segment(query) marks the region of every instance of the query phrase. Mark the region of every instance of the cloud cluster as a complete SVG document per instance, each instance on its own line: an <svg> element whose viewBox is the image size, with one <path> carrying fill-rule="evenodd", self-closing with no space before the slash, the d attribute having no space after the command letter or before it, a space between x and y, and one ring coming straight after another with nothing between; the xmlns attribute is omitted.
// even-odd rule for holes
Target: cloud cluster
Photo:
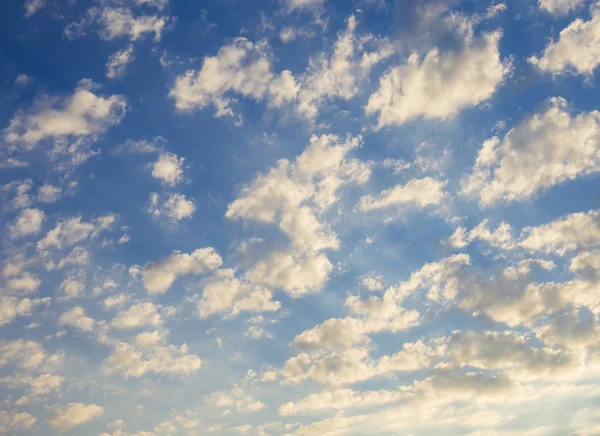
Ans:
<svg viewBox="0 0 600 436"><path fill-rule="evenodd" d="M585 21L580 18L576 19L560 32L558 40L550 42L539 57L533 55L528 61L542 70L553 74L572 73L591 75L600 63L598 59L600 52L598 45L600 38L600 5L594 1L590 6L591 20ZM541 1L541 5L550 12L556 14L564 13L571 9L581 6L584 2L577 0L568 0L564 1Z"/></svg>
<svg viewBox="0 0 600 436"><path fill-rule="evenodd" d="M512 69L508 62L501 59L498 46L501 36L501 32L494 32L475 37L467 22L463 45L456 50L441 51L437 48L433 48L423 56L416 52L412 53L405 64L391 68L389 72L380 78L379 89L371 95L365 109L368 114L378 115L378 128L390 125L402 124L419 117L427 119L448 119L466 108L475 106L490 99Z"/></svg>
<svg viewBox="0 0 600 436"><path fill-rule="evenodd" d="M361 145L361 137L348 137L345 141L333 135L311 136L309 146L293 162L283 159L266 174L259 174L250 185L244 188L239 197L228 206L226 218L277 225L282 233L288 237L293 251L274 252L246 273L246 277L253 283L282 289L294 295L321 290L333 267L327 257L319 252L328 249L338 249L339 242L335 234L325 223L319 222L317 214L326 211L338 201L337 192L344 184L366 182L371 174L368 165L346 155Z"/></svg>
<svg viewBox="0 0 600 436"><path fill-rule="evenodd" d="M105 132L111 127L120 123L126 112L127 104L125 97L121 95L104 96L95 94L96 85L88 79L81 80L73 94L64 98L50 97L42 98L28 110L20 112L13 116L8 127L4 131L4 140L16 148L30 150L45 140L52 140L62 146L72 157L77 162L86 157L80 153L81 142L92 142L101 134ZM59 144L66 141L70 144Z"/></svg>
<svg viewBox="0 0 600 436"><path fill-rule="evenodd" d="M176 252L156 262L150 262L145 265L141 272L145 288L151 294L160 294L168 291L171 286L179 276L191 274L200 274L214 270L221 266L223 262L221 257L217 254L213 248L201 248L196 250L190 254Z"/></svg>
<svg viewBox="0 0 600 436"><path fill-rule="evenodd" d="M232 99L229 94L237 94L259 101L266 99L270 106L278 107L286 101L294 98L298 91L296 82L290 71L285 70L278 74L272 73L270 57L267 46L263 43L253 43L245 38L237 38L231 44L221 47L217 55L205 58L201 69L197 71L189 70L183 75L177 78L169 94L175 101L176 108L180 110L190 110L213 105L216 110L216 116L233 116L233 111L230 106Z"/></svg>
<svg viewBox="0 0 600 436"><path fill-rule="evenodd" d="M484 142L473 167L472 174L462 180L462 190L464 194L478 197L482 206L489 206L500 200L507 201L521 201L529 199L541 191L566 181L597 172L600 168L598 155L595 151L600 137L600 112L594 111L572 114L565 100L559 97L549 98L543 109L521 121L502 138L495 137Z"/></svg>

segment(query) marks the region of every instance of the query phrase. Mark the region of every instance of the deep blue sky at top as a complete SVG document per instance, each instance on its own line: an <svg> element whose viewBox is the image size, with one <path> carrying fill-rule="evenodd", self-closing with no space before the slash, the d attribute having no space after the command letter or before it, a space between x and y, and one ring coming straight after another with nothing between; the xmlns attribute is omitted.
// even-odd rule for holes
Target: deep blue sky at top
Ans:
<svg viewBox="0 0 600 436"><path fill-rule="evenodd" d="M170 6L177 23L164 35L159 48L148 38L137 43L134 62L123 80L111 81L103 76L106 59L125 44L124 40L104 41L97 37L95 28L86 35L71 41L63 35L65 25L82 17L92 2L50 6L46 12L25 20L21 1L6 2L0 20L0 123L5 127L15 111L28 105L42 94L68 94L83 77L101 84L103 93L126 95L130 104L127 116L95 145L103 152L77 171L91 176L80 178L82 194L69 199L71 211L89 216L111 209L119 210L123 223L136 223L132 230L133 236L161 232L160 225L147 219L146 211L148 173L144 164L129 156L114 158L109 150L128 139L149 139L158 135L167 139L169 149L186 158L190 183L182 187L182 192L210 205L185 224L188 231L172 232L161 238L132 237L132 242L123 248L123 256L132 263L144 263L146 250L151 246L156 255L166 254L174 248L187 250L202 244L214 246L226 253L241 225L225 221L224 212L241 185L248 182L256 172L265 170L281 158L291 158L301 152L312 133L364 134L366 145L356 153L363 159L379 160L388 157L412 159L415 148L423 141L440 147L449 146L454 150L455 170L468 172L481 142L493 135L492 130L497 121L504 120L508 128L541 105L549 95L563 96L579 110L589 110L595 107L600 91L578 76L565 76L558 82L535 71L525 58L543 49L548 38L571 21L571 15L560 19L539 13L534 2L508 1L508 12L481 24L477 32L502 27L504 34L500 47L502 57L512 56L515 68L512 76L494 95L483 110L468 109L449 121L413 121L398 127L390 127L377 132L364 129L362 108L371 91L376 88L378 73L409 54L403 47L386 65L376 67L369 84L350 102L338 102L323 112L315 127L308 126L302 120L284 119L266 111L262 102L246 101L235 108L244 116L244 128L237 128L231 119L215 119L211 108L188 113L178 113L167 94L176 76L188 69L201 67L203 57L215 55L223 42L241 35L255 41L269 36L275 61L273 70L290 69L297 75L305 69L310 55L331 47L348 16L358 8L355 3L340 1L327 2L329 20L325 29L315 25L311 27L318 35L285 45L270 33L260 31L277 2L259 1L174 1ZM561 185L528 204L499 205L496 221L508 220L513 224L543 222L573 210L587 210L597 205L597 176ZM404 4L397 1L395 8L382 10L359 4L359 30L393 36L397 31ZM35 164L30 168L5 171L0 175L5 183L17 177L43 179L46 175L35 172L49 170ZM311 17L308 13L291 15L280 14L270 18L280 28L285 23L294 24ZM410 237L403 223L380 229L393 240ZM433 230L431 252L415 250L414 266L436 254L435 243L440 235ZM374 190L385 187L402 176L380 174L369 183ZM461 2L460 8L470 13L486 11L487 1ZM29 86L15 89L14 78L19 74L27 74L36 80ZM465 204L465 214L475 223L479 222L477 209ZM158 61L166 49L166 59L175 62L164 70ZM449 185L458 184L459 173L449 175ZM560 203L551 200L555 196L562 199Z"/></svg>

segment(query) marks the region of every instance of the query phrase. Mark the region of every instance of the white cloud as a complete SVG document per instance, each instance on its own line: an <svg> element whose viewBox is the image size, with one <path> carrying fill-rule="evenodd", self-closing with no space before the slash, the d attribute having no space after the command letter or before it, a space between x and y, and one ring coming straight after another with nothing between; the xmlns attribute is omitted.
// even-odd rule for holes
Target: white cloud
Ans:
<svg viewBox="0 0 600 436"><path fill-rule="evenodd" d="M326 283L333 268L333 266L326 256L322 254L297 257L289 253L279 252L271 254L268 259L259 262L250 270L244 275L250 282L283 290L295 297L299 297L307 293L320 291Z"/></svg>
<svg viewBox="0 0 600 436"><path fill-rule="evenodd" d="M16 274L9 279L5 281L4 286L5 292L12 293L35 293L38 289L42 283L40 279L36 276L27 272L25 272L18 276Z"/></svg>
<svg viewBox="0 0 600 436"><path fill-rule="evenodd" d="M105 309L106 310L110 310L121 307L127 304L131 300L131 296L121 293L121 294L110 296L105 299L102 303Z"/></svg>
<svg viewBox="0 0 600 436"><path fill-rule="evenodd" d="M43 203L52 203L56 201L61 197L62 193L62 189L47 183L39 187L37 200Z"/></svg>
<svg viewBox="0 0 600 436"><path fill-rule="evenodd" d="M434 301L448 300L453 301L459 293L459 278L464 268L470 264L470 257L465 254L458 254L438 261L426 264L419 270L412 273L408 280L391 287L384 293L383 297L371 297L363 301L357 296L349 296L346 301L346 305L353 316L344 318L331 318L311 329L305 331L295 337L293 343L298 346L312 348L348 348L359 344L368 342L370 334L385 331L397 332L420 324L420 316L417 311L404 309L402 303L406 297L421 289L425 292L428 299Z"/></svg>
<svg viewBox="0 0 600 436"><path fill-rule="evenodd" d="M29 340L19 339L13 341L0 343L0 368L12 363L22 370L37 371L47 371L62 365L65 355L59 354L48 355L40 343Z"/></svg>
<svg viewBox="0 0 600 436"><path fill-rule="evenodd" d="M256 340L263 338L273 339L273 335L269 332L261 327L257 326L258 325L254 325L249 327L245 334L245 336L250 338Z"/></svg>
<svg viewBox="0 0 600 436"><path fill-rule="evenodd" d="M366 277L361 280L361 284L370 291L372 292L377 291L383 289L383 285L381 281L381 277Z"/></svg>
<svg viewBox="0 0 600 436"><path fill-rule="evenodd" d="M111 40L121 37L126 36L132 41L136 41L142 37L147 33L153 33L155 42L159 42L166 27L169 22L169 18L155 15L143 15L138 17L134 17L129 9L123 8L104 8L101 12L98 21L103 27L101 31L101 35L104 39Z"/></svg>
<svg viewBox="0 0 600 436"><path fill-rule="evenodd" d="M0 425L2 425L3 431L8 431L17 433L25 429L30 429L37 422L37 418L30 414L25 412L13 412L2 410L0 413Z"/></svg>
<svg viewBox="0 0 600 436"><path fill-rule="evenodd" d="M471 264L471 259L469 255L462 253L442 259L438 261L425 264L421 269L412 273L407 281L401 282L387 290L384 299L388 298L397 301L401 301L407 296L413 293L418 289L425 291L428 299L432 301L436 301L447 300L451 301L455 299L459 291L459 278L464 268Z"/></svg>
<svg viewBox="0 0 600 436"><path fill-rule="evenodd" d="M163 151L165 146L168 141L164 138L160 136L152 137L152 140L137 140L137 141L129 139L123 143L114 148L113 151L114 154L129 153L136 154L159 153Z"/></svg>
<svg viewBox="0 0 600 436"><path fill-rule="evenodd" d="M600 111L582 112L572 116L563 98L550 98L546 109L524 120L512 129L503 139L493 138L485 142L475 163L472 174L461 181L462 193L479 197L481 206L489 206L498 200L519 201L529 199L541 190L596 172L600 170L600 159L594 150L600 142Z"/></svg>
<svg viewBox="0 0 600 436"><path fill-rule="evenodd" d="M116 372L122 373L125 378L134 377L141 377L148 373L152 373L160 375L182 376L188 376L197 371L202 366L202 361L198 356L188 353L188 348L186 344L180 346L170 345L165 345L164 335L154 336L150 335L142 336L138 335L134 344L118 341L113 344L114 350L105 363L105 371L109 374Z"/></svg>
<svg viewBox="0 0 600 436"><path fill-rule="evenodd" d="M438 204L442 201L447 194L444 190L447 182L440 182L430 177L426 177L422 179L412 179L404 185L397 185L381 192L377 197L369 196L361 197L359 206L360 210L364 212L396 206L408 205L419 208L424 208L431 205Z"/></svg>
<svg viewBox="0 0 600 436"><path fill-rule="evenodd" d="M528 61L542 70L556 74L570 72L591 75L600 63L599 59L600 53L600 5L595 1L590 7L591 18L588 22L580 18L576 19L560 32L558 41L550 42L540 57L532 56ZM571 1L572 6L575 7L584 2ZM565 10L558 8L554 12L562 12Z"/></svg>
<svg viewBox="0 0 600 436"><path fill-rule="evenodd" d="M344 142L334 135L311 136L309 147L292 162L282 160L266 174L259 174L250 185L244 188L238 198L228 206L226 217L262 223L277 224L282 232L289 237L292 251L282 250L270 252L267 256L263 253L256 264L244 276L253 283L282 289L296 296L309 292L319 291L327 280L333 267L325 255L318 253L326 249L337 249L339 245L337 237L329 227L317 219L317 214L326 210L338 201L337 190L344 185L351 183L364 183L370 176L370 166L357 160L345 157L349 152L361 145L361 138L348 137Z"/></svg>
<svg viewBox="0 0 600 436"><path fill-rule="evenodd" d="M0 326L10 323L18 317L26 316L30 316L36 306L49 303L48 299L35 299L25 298L21 299L16 297L6 296L0 296Z"/></svg>
<svg viewBox="0 0 600 436"><path fill-rule="evenodd" d="M25 17L28 18L34 15L34 14L45 6L46 0L26 0L24 5L25 9Z"/></svg>
<svg viewBox="0 0 600 436"><path fill-rule="evenodd" d="M108 214L94 219L90 221L82 221L82 217L74 217L58 222L54 228L47 233L45 237L38 241L37 246L38 250L42 251L53 247L60 249L70 246L90 237L95 238L103 231L110 229L116 219L115 215Z"/></svg>
<svg viewBox="0 0 600 436"><path fill-rule="evenodd" d="M593 314L586 308L568 311L555 319L549 323L536 328L535 333L536 337L545 344L554 347L558 346L577 350L583 348L597 346L600 340L600 324L597 315Z"/></svg>
<svg viewBox="0 0 600 436"><path fill-rule="evenodd" d="M135 60L133 53L133 46L129 46L128 48L120 50L112 54L109 59L106 65L106 74L107 78L112 79L117 79L122 77L126 74L127 66Z"/></svg>
<svg viewBox="0 0 600 436"><path fill-rule="evenodd" d="M142 278L147 291L151 294L160 294L166 292L177 278L179 276L191 274L202 274L208 271L214 270L221 266L223 262L221 257L215 251L212 247L198 249L190 254L175 252L169 256L157 262L150 262L145 265L142 271Z"/></svg>
<svg viewBox="0 0 600 436"><path fill-rule="evenodd" d="M159 11L164 9L169 3L169 0L136 0L137 4L140 5L146 5L158 9Z"/></svg>
<svg viewBox="0 0 600 436"><path fill-rule="evenodd" d="M282 42L287 44L295 40L297 36L297 32L295 28L291 27L286 27L281 30L281 31L279 35Z"/></svg>
<svg viewBox="0 0 600 436"><path fill-rule="evenodd" d="M13 384L25 385L29 385L29 394L18 400L19 403L26 404L32 397L49 393L60 389L65 379L61 376L47 373L35 377L25 376L4 378L3 381Z"/></svg>
<svg viewBox="0 0 600 436"><path fill-rule="evenodd" d="M110 326L116 329L133 329L148 326L152 326L157 327L162 325L163 321L159 312L160 306L149 302L142 302L134 305L125 310L119 312L113 319L110 324Z"/></svg>
<svg viewBox="0 0 600 436"><path fill-rule="evenodd" d="M368 342L368 335L385 331L395 332L405 330L418 325L420 321L420 317L417 311L396 307L394 303L386 299L382 300L375 298L362 302L350 296L346 304L354 314L362 317L331 318L311 329L303 332L294 338L292 343L303 348L349 348L359 344Z"/></svg>
<svg viewBox="0 0 600 436"><path fill-rule="evenodd" d="M183 166L185 158L179 158L176 154L165 152L160 155L157 160L152 166L152 176L160 180L167 185L172 187L183 180Z"/></svg>
<svg viewBox="0 0 600 436"><path fill-rule="evenodd" d="M96 323L95 320L85 315L85 311L82 307L77 306L62 314L59 319L59 325L67 325L75 327L84 331L92 331Z"/></svg>
<svg viewBox="0 0 600 436"><path fill-rule="evenodd" d="M577 9L584 5L585 0L538 0L538 4L540 9L544 10L553 15L559 16L565 14L574 9Z"/></svg>
<svg viewBox="0 0 600 436"><path fill-rule="evenodd" d="M85 289L85 283L86 275L84 270L73 270L68 273L65 279L61 282L60 287L64 294L64 299L70 299L79 297L83 296Z"/></svg>
<svg viewBox="0 0 600 436"><path fill-rule="evenodd" d="M29 166L29 162L27 162L23 160L12 157L6 157L8 158L3 158L2 162L0 162L0 168L4 169L5 168L25 168Z"/></svg>
<svg viewBox="0 0 600 436"><path fill-rule="evenodd" d="M395 332L408 329L419 324L421 320L419 312L405 309L401 306L404 299L418 289L423 289L430 300L435 301L456 299L459 289L458 277L463 267L470 264L470 256L463 254L458 254L442 260L424 265L421 269L411 274L410 279L389 288L382 297L371 297L363 301L357 296L351 296L347 298L346 305L353 316L344 318L331 318L313 328L303 332L294 338L293 344L305 348L349 348L369 342L369 335L385 331Z"/></svg>
<svg viewBox="0 0 600 436"><path fill-rule="evenodd" d="M537 348L527 343L525 338L514 332L467 332L454 334L450 339L445 357L452 366L476 368L484 370L507 370L513 379L526 379L524 380L551 378L566 375L580 365L577 358L563 351L550 348Z"/></svg>
<svg viewBox="0 0 600 436"><path fill-rule="evenodd" d="M23 86L33 82L35 79L32 77L26 74L23 73L18 75L15 79L15 84L18 85Z"/></svg>
<svg viewBox="0 0 600 436"><path fill-rule="evenodd" d="M475 240L487 242L492 246L507 250L514 248L515 244L512 237L512 227L503 221L495 230L490 230L488 227L488 220L484 219L479 225L467 232L465 228L461 227L458 227L449 239L449 245L454 248L463 248Z"/></svg>
<svg viewBox="0 0 600 436"><path fill-rule="evenodd" d="M237 38L231 44L222 46L216 56L206 57L199 71L190 70L177 78L169 94L175 101L176 108L180 110L201 109L209 105L214 105L216 109L215 117L233 116L233 111L229 105L233 100L231 94L237 94L259 101L266 99L270 106L278 107L286 101L294 99L298 91L298 86L290 71L284 70L278 75L271 72L271 64L269 50L265 43L253 43L245 38Z"/></svg>
<svg viewBox="0 0 600 436"><path fill-rule="evenodd" d="M238 385L234 385L234 387L229 391L214 392L207 397L207 403L212 406L218 408L229 408L234 409L239 412L253 413L264 408L265 404L261 401L256 400L246 393L243 388Z"/></svg>
<svg viewBox="0 0 600 436"><path fill-rule="evenodd" d="M283 0L289 11L293 11L297 10L308 9L321 8L324 4L326 0Z"/></svg>
<svg viewBox="0 0 600 436"><path fill-rule="evenodd" d="M328 352L318 351L304 352L287 360L279 372L279 376L284 384L290 383L295 384L307 380L311 380L324 384L335 386L350 384L368 380L378 376L400 372L411 372L429 368L433 358L440 352L420 341L414 343L405 343L400 351L392 355L384 355L376 359L369 358L367 348L353 348L344 350L340 352Z"/></svg>
<svg viewBox="0 0 600 436"><path fill-rule="evenodd" d="M347 20L347 27L345 31L339 33L330 57L324 54L311 58L307 69L300 79L301 86L298 96L298 110L301 115L310 120L315 119L320 108L330 101L337 98L345 100L349 100L357 94L360 81L367 78L373 66L392 55L394 50L391 44L385 40L379 41L371 34L356 36L357 19L352 14ZM368 53L364 47L368 44L374 46L374 51Z"/></svg>
<svg viewBox="0 0 600 436"><path fill-rule="evenodd" d="M13 208L18 210L31 205L33 200L29 193L33 186L33 182L29 179L22 181L16 180L0 186L4 202L8 203L9 193L13 192L14 196L10 202Z"/></svg>
<svg viewBox="0 0 600 436"><path fill-rule="evenodd" d="M38 209L23 209L15 220L14 224L10 226L9 230L12 238L16 239L25 236L38 234L40 232L45 216L44 212Z"/></svg>
<svg viewBox="0 0 600 436"><path fill-rule="evenodd" d="M562 282L551 282L533 283L529 275L531 261L520 264L518 268L510 267L502 274L494 276L488 280L482 281L474 277L465 277L464 286L461 287L461 299L458 306L465 310L471 311L476 314L484 314L496 321L505 323L511 327L522 325L530 326L542 317L549 316L569 307L577 309L585 306L595 313L600 312L599 293L595 275L590 276L589 270L595 268L594 256L589 257L582 252L581 257L573 259L570 270L576 275L574 279ZM550 271L555 265L551 262L536 260L540 267Z"/></svg>
<svg viewBox="0 0 600 436"><path fill-rule="evenodd" d="M87 405L80 403L70 403L65 407L59 408L53 417L49 422L51 425L61 431L66 431L73 427L95 419L103 415L104 411L103 407L93 404Z"/></svg>
<svg viewBox="0 0 600 436"><path fill-rule="evenodd" d="M370 167L356 160L347 158L346 154L361 145L362 137L348 138L344 141L333 135L311 136L309 147L291 163L286 160L282 160L266 174L259 174L250 186L243 189L240 197L230 204L226 214L227 218L235 218L266 223L278 223L281 230L290 237L292 244L302 252L313 252L328 248L337 248L337 237L315 218L315 211L323 211L337 201L336 191L343 185L350 183L364 183L370 175Z"/></svg>
<svg viewBox="0 0 600 436"><path fill-rule="evenodd" d="M159 194L155 193L150 193L150 204L149 213L156 217L165 216L173 221L177 221L191 218L196 209L195 203L191 200L188 200L184 194L177 193L173 194L169 194L168 198L160 204Z"/></svg>
<svg viewBox="0 0 600 436"><path fill-rule="evenodd" d="M295 403L289 402L282 405L279 409L280 416L287 416L302 415L312 411L320 411L330 409L339 410L343 410L356 407L369 407L387 404L400 401L407 398L408 394L400 390L396 391L388 391L384 390L363 392L358 392L348 388L339 388L341 389L327 390L323 391L317 394L313 394Z"/></svg>
<svg viewBox="0 0 600 436"><path fill-rule="evenodd" d="M524 248L532 252L538 251L563 255L568 251L572 251L578 249L588 249L600 246L600 211L592 210L586 213L575 213L543 225L536 227L528 227L524 228L520 238L519 245Z"/></svg>
<svg viewBox="0 0 600 436"><path fill-rule="evenodd" d="M242 281L235 277L235 271L230 269L223 269L217 271L214 276L207 279L203 282L203 291L202 298L198 301L197 308L200 317L205 318L217 313L228 313L232 315L236 315L243 311L257 312L276 311L281 307L280 303L272 300L272 294L268 289Z"/></svg>
<svg viewBox="0 0 600 436"><path fill-rule="evenodd" d="M73 248L68 255L60 260L56 266L59 268L63 268L64 266L69 265L82 266L88 264L90 259L89 252L85 248L77 246ZM47 267L53 266L52 264L48 264Z"/></svg>
<svg viewBox="0 0 600 436"><path fill-rule="evenodd" d="M365 109L368 114L378 114L378 128L394 124L402 124L418 117L429 119L447 119L457 114L462 110L489 100L511 70L510 65L500 59L498 46L501 36L501 32L492 32L475 39L470 28L465 36L463 46L455 51L440 52L439 48L433 48L423 58L416 52L412 53L404 65L394 67L380 79L379 90L372 94Z"/></svg>
<svg viewBox="0 0 600 436"><path fill-rule="evenodd" d="M79 145L77 141L93 141L101 134L105 132L111 127L119 124L126 112L127 103L122 95L98 96L93 91L97 86L87 79L79 82L73 94L65 98L47 98L40 100L27 111L16 113L11 120L9 125L4 131L5 141L11 145L19 145L26 149L31 149L43 140L52 139L56 141L76 141L71 144Z"/></svg>

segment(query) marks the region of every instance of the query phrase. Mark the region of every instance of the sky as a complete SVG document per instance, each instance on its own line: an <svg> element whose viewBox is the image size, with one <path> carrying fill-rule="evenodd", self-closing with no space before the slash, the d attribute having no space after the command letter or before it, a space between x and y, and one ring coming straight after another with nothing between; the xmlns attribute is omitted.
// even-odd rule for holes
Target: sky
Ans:
<svg viewBox="0 0 600 436"><path fill-rule="evenodd" d="M598 73L600 62L600 0L561 0L5 0L0 9L0 434L124 436L187 435L570 435L600 435L600 125Z"/></svg>

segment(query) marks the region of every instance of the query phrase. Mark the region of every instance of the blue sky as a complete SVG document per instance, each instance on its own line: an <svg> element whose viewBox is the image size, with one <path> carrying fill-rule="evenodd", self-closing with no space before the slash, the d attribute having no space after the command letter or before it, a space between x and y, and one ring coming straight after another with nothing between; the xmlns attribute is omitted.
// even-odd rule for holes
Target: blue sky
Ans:
<svg viewBox="0 0 600 436"><path fill-rule="evenodd" d="M120 436L181 435L600 435L600 292L600 217L598 189L600 166L600 120L597 68L600 63L600 2L581 0L472 1L410 0L208 0L196 3L171 0L13 0L2 3L0 17L0 253L0 434L50 434Z"/></svg>

